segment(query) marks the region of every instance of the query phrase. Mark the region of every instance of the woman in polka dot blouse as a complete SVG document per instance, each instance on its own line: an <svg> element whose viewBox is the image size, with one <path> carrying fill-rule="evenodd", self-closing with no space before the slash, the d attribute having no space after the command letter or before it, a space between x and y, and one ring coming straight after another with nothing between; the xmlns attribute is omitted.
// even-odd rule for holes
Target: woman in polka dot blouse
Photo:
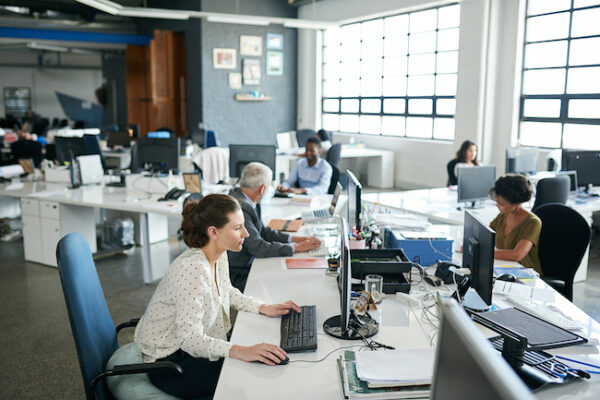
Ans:
<svg viewBox="0 0 600 400"><path fill-rule="evenodd" d="M184 374L150 374L151 382L165 392L181 398L211 395L215 390L224 357L231 357L246 361L259 361L269 365L276 365L286 357L286 352L276 345L265 343L248 346L235 345L227 341L227 334L231 328L229 312L230 306L239 310L263 314L270 317L280 316L293 310L300 312L299 306L291 301L281 304L267 305L256 299L244 295L230 284L227 251L241 251L243 243L248 234L244 226L244 218L238 202L228 195L213 194L195 202L190 202L184 207L181 228L184 240L189 248L173 261L165 273L135 331L135 341L139 346L146 362L165 360L177 362L184 370Z"/></svg>

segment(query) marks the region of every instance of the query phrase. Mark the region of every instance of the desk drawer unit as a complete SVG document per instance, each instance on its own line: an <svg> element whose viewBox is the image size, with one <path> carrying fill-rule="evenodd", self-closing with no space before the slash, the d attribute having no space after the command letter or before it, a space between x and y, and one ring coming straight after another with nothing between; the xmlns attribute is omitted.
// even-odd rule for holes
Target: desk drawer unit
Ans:
<svg viewBox="0 0 600 400"><path fill-rule="evenodd" d="M44 218L49 218L58 220L60 217L59 207L59 203L55 202L45 201L40 201L40 216Z"/></svg>
<svg viewBox="0 0 600 400"><path fill-rule="evenodd" d="M22 213L23 215L38 216L40 215L39 205L39 201L35 199L25 198L21 198L21 207Z"/></svg>

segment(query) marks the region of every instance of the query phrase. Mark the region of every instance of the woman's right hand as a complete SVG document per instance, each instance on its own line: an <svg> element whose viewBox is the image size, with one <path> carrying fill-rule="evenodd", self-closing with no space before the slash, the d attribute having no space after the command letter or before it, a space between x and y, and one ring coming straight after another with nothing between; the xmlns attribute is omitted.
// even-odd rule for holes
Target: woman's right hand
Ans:
<svg viewBox="0 0 600 400"><path fill-rule="evenodd" d="M258 361L273 366L280 363L286 356L286 352L278 346L267 343L261 343L251 346L245 346L233 345L230 351L229 356L232 358L236 358L247 362Z"/></svg>

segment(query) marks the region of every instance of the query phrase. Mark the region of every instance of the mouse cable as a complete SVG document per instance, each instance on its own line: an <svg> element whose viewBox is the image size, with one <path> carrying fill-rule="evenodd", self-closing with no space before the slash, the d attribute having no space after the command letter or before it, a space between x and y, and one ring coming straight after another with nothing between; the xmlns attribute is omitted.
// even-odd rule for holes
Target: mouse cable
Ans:
<svg viewBox="0 0 600 400"><path fill-rule="evenodd" d="M353 345L351 346L346 346L337 348L333 350L328 353L322 358L318 360L290 360L289 363L299 362L310 363L318 363L323 361L326 359L332 354L338 351L343 349L347 349L359 347L359 348L368 347L364 345Z"/></svg>

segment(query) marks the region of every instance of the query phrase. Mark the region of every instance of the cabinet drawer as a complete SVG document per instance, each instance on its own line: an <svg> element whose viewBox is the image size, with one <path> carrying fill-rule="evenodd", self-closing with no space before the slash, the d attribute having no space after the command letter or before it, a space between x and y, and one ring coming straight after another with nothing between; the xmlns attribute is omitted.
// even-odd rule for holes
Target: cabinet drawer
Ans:
<svg viewBox="0 0 600 400"><path fill-rule="evenodd" d="M25 198L21 198L20 203L21 201L21 204L22 214L27 215L35 216L39 216L40 214L39 205L39 201L35 199Z"/></svg>
<svg viewBox="0 0 600 400"><path fill-rule="evenodd" d="M56 257L56 247L61 237L60 222L53 219L41 218L41 223L42 227L41 231L42 237L42 254L43 264L53 266L57 266Z"/></svg>
<svg viewBox="0 0 600 400"><path fill-rule="evenodd" d="M41 217L53 219L59 219L59 203L55 202L45 201L40 201L40 213Z"/></svg>

